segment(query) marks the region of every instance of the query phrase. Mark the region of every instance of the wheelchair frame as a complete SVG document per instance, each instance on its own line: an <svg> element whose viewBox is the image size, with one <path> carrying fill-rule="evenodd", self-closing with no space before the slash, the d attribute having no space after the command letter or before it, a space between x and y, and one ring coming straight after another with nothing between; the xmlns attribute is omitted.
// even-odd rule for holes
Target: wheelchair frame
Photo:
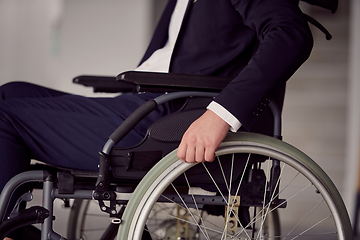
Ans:
<svg viewBox="0 0 360 240"><path fill-rule="evenodd" d="M189 97L214 97L217 93L230 79L215 79L211 82L206 81L206 87L202 88L203 84L203 77L190 78L183 75L171 75L176 79L185 79L190 80L182 85L177 83L172 85L167 82L165 75L153 73L144 73L128 72L119 75L115 85L123 85L125 80L126 89L133 91L136 87L138 92L150 89L157 91L174 91L149 101L136 110L127 120L116 129L104 146L100 154L99 173L64 169L56 170L37 170L20 173L7 183L0 196L0 214L1 218L0 231L0 237L4 237L13 230L19 227L36 223L42 223L41 240L66 239L53 231L53 202L55 198L70 199L98 199L102 211L109 213L113 223L120 223L118 239L139 239L141 233L137 229L131 230L134 226L134 222L126 221L143 212L138 210L139 201L148 201L151 205L153 202L148 199L156 200L158 196L147 197L146 189L151 188L148 184L157 181L158 177L167 169L180 168L179 173L194 165L180 163L176 158L176 151L172 152L155 166L151 170L139 184L133 194L125 193L117 193L109 188L110 179L109 170L111 161L109 157L114 146L144 117L159 105L175 99ZM236 141L241 148L242 143L248 152L260 145L270 148L269 154L276 158L274 151L280 151L280 154L290 154L300 155L299 167L309 169L304 171L315 172L315 177L310 174L309 178L313 178L322 183L317 186L320 192L325 194L330 203L330 207L335 213L335 221L340 233L339 239L352 239L352 231L349 218L341 198L335 187L323 171L310 159L297 150L276 139L281 137L281 122L280 111L274 103L270 103L269 106L273 113L274 121L274 138L269 138L259 135L242 133L233 135L229 135L218 151L226 151L227 141ZM19 185L29 182L41 182L43 186L43 207L32 207L19 213L17 217L5 220L5 211L12 194ZM61 185L57 179L64 178L72 183L76 177L97 179L93 189L75 189L69 184ZM119 200L129 203L124 211L117 212L115 202ZM164 76L166 81L160 81L165 85L157 85L152 80ZM205 90L205 92L196 92L192 91L176 92L178 90L194 89ZM251 148L246 148L246 141L255 143ZM273 160L273 166L279 165L279 160ZM76 78L73 82L82 83L81 78ZM143 227L145 223L143 217L139 226ZM103 201L109 201L110 205L106 206ZM173 179L178 173L169 177ZM55 176L59 171L61 175ZM89 77L85 77L86 82ZM68 175L70 170L70 178Z"/></svg>

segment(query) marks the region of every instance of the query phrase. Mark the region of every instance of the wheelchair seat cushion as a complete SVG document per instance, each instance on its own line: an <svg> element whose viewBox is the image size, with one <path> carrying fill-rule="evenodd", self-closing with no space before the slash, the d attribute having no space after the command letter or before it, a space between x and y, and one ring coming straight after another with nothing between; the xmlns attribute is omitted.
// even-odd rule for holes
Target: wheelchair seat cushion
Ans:
<svg viewBox="0 0 360 240"><path fill-rule="evenodd" d="M207 109L193 109L195 110L182 111L168 115L162 118L155 123L149 128L148 133L151 138L158 141L167 142L180 142L183 135L189 126L204 113Z"/></svg>

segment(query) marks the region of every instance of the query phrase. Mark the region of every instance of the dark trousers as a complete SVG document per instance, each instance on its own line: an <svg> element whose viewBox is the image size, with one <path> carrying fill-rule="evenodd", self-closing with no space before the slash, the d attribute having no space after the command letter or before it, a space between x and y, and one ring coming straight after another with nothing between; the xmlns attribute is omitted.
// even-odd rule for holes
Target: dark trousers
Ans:
<svg viewBox="0 0 360 240"><path fill-rule="evenodd" d="M87 170L97 170L99 158L98 154L112 132L141 104L157 96L156 94L125 94L112 98L90 98L66 93L23 82L13 82L0 86L0 191L10 178L19 173L28 169L30 160L34 159L57 166ZM169 106L165 105L160 107L141 122L120 142L118 146L131 146L141 141L152 122L164 115L169 113Z"/></svg>

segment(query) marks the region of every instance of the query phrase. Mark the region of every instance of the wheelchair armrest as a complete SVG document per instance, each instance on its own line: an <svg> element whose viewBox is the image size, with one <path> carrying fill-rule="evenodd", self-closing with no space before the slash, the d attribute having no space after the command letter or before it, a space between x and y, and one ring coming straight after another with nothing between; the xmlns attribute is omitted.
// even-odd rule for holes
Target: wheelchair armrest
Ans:
<svg viewBox="0 0 360 240"><path fill-rule="evenodd" d="M220 92L233 78L228 78L211 76L191 75L185 74L163 73L146 72L132 71L128 71L119 74L116 78L118 82L128 82L137 85L137 90L140 92L150 91L151 92L163 92L186 91L216 92Z"/></svg>
<svg viewBox="0 0 360 240"><path fill-rule="evenodd" d="M79 84L86 86L93 87L94 92L105 92L109 93L126 92L136 92L136 84L129 82L122 81L118 81L117 82L116 77L104 76L96 76L82 75L74 78L73 81L74 83Z"/></svg>
<svg viewBox="0 0 360 240"><path fill-rule="evenodd" d="M157 92L162 93L166 92L187 91L214 92L219 92L233 79L222 77L181 74L167 73L144 72L132 71L128 71L119 74L118 77L81 75L74 78L72 82L86 86L93 87L94 92L102 92L115 93L120 92L124 93L129 92Z"/></svg>

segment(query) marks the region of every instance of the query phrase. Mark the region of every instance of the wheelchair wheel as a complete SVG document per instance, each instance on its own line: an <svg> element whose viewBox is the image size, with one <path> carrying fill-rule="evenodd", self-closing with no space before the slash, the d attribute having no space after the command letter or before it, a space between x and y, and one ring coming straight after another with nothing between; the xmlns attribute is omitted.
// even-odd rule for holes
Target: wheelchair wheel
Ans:
<svg viewBox="0 0 360 240"><path fill-rule="evenodd" d="M168 202L175 205L181 212L166 214L163 218L169 218L181 225L176 234L176 239L314 239L353 239L350 221L342 199L333 183L320 167L307 156L295 148L281 141L262 135L249 133L229 134L217 150L217 160L210 164L185 164L177 159L175 150L158 163L143 179L134 192L125 210L119 229L118 239L142 239L144 228L152 234L152 239L168 239L166 233L162 235L151 230L151 218L158 202ZM197 193L191 189L200 189ZM158 209L154 212L159 215ZM187 235L191 232L196 234Z"/></svg>

